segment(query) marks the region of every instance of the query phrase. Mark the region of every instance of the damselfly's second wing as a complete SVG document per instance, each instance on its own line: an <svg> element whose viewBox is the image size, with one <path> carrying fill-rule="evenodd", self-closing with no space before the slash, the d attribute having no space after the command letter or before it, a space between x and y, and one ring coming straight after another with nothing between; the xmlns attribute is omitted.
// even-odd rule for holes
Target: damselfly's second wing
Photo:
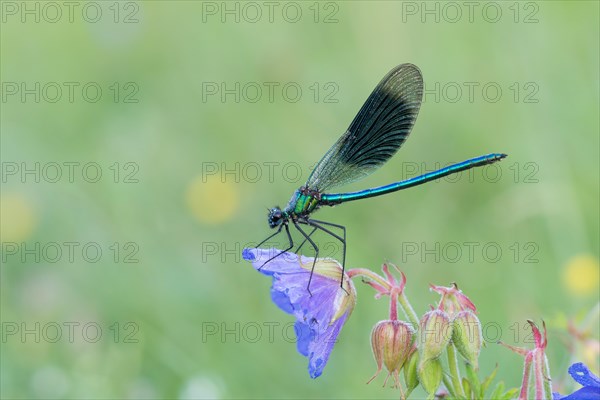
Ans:
<svg viewBox="0 0 600 400"><path fill-rule="evenodd" d="M376 87L358 113L347 130L327 152L312 172L306 184L307 188L321 192L330 188L343 185L363 178L378 168L393 156L408 137L417 117L422 100L423 90L423 80L420 70L412 64L402 64L390 71Z"/></svg>

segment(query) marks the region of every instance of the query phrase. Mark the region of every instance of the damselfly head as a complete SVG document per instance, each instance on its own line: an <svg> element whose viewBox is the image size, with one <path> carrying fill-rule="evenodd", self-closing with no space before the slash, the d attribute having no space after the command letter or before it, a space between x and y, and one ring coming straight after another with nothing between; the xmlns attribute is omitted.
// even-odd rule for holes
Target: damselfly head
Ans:
<svg viewBox="0 0 600 400"><path fill-rule="evenodd" d="M281 224L283 222L284 216L282 210L277 206L269 210L268 217L268 221L270 228L274 228Z"/></svg>

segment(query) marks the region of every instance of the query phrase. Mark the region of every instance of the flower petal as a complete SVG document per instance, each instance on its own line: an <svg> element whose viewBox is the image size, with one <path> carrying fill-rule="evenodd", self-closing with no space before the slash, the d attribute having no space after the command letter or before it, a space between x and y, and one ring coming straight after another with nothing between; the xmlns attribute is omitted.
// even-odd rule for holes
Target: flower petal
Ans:
<svg viewBox="0 0 600 400"><path fill-rule="evenodd" d="M310 342L315 338L311 331L310 326L300 321L296 321L294 327L297 339L297 350L302 356L308 357L309 353L309 348Z"/></svg>
<svg viewBox="0 0 600 400"><path fill-rule="evenodd" d="M591 387L596 388L600 390L600 378L596 376L582 363L574 363L569 367L568 371L571 376L574 380L580 384L585 387Z"/></svg>
<svg viewBox="0 0 600 400"><path fill-rule="evenodd" d="M314 339L310 342L308 348L309 352L308 356L309 360L309 375L314 379L321 375L324 368L328 361L331 352L334 346L337 341L337 337L348 316L348 312L332 324L316 330Z"/></svg>
<svg viewBox="0 0 600 400"><path fill-rule="evenodd" d="M293 314L294 310L294 307L290 301L289 297L286 293L271 289L271 299L280 309L289 314Z"/></svg>
<svg viewBox="0 0 600 400"><path fill-rule="evenodd" d="M317 259L315 270L311 280L311 267L314 259L290 253L285 253L270 261L265 265L266 261L278 254L279 250L273 249L244 249L242 258L252 262L255 269L267 276L272 276L271 299L280 309L296 317L295 329L298 352L309 359L309 374L313 379L321 375L341 329L353 309L356 293L353 285L348 277L344 276L346 291L340 287L340 280L334 276L342 277L340 264L330 259ZM306 289L310 278L310 292ZM353 296L349 300L346 296Z"/></svg>
<svg viewBox="0 0 600 400"><path fill-rule="evenodd" d="M569 395L563 396L562 397L557 393L553 393L553 399L556 400L596 400L600 399L600 388L596 387L584 387Z"/></svg>

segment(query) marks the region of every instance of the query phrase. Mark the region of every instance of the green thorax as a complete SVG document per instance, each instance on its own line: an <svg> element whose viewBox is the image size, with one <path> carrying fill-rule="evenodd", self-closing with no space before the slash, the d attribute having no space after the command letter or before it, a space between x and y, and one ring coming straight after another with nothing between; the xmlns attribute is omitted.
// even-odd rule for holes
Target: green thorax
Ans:
<svg viewBox="0 0 600 400"><path fill-rule="evenodd" d="M294 192L284 211L289 215L293 215L300 216L309 214L319 207L319 203L320 197L319 193L315 192L302 188L300 188Z"/></svg>

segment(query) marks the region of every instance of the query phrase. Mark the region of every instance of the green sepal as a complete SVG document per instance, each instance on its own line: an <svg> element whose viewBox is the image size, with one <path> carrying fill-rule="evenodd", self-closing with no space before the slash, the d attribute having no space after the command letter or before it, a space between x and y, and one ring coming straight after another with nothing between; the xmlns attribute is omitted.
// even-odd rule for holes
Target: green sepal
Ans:
<svg viewBox="0 0 600 400"><path fill-rule="evenodd" d="M442 368L440 360L436 358L437 359L431 359L421 363L418 367L418 373L419 381L425 390L430 396L435 394L440 385L442 378Z"/></svg>
<svg viewBox="0 0 600 400"><path fill-rule="evenodd" d="M405 364L403 368L404 377L405 383L407 387L407 392L406 397L418 386L419 382L417 368L419 357L418 351L414 351L413 353Z"/></svg>

